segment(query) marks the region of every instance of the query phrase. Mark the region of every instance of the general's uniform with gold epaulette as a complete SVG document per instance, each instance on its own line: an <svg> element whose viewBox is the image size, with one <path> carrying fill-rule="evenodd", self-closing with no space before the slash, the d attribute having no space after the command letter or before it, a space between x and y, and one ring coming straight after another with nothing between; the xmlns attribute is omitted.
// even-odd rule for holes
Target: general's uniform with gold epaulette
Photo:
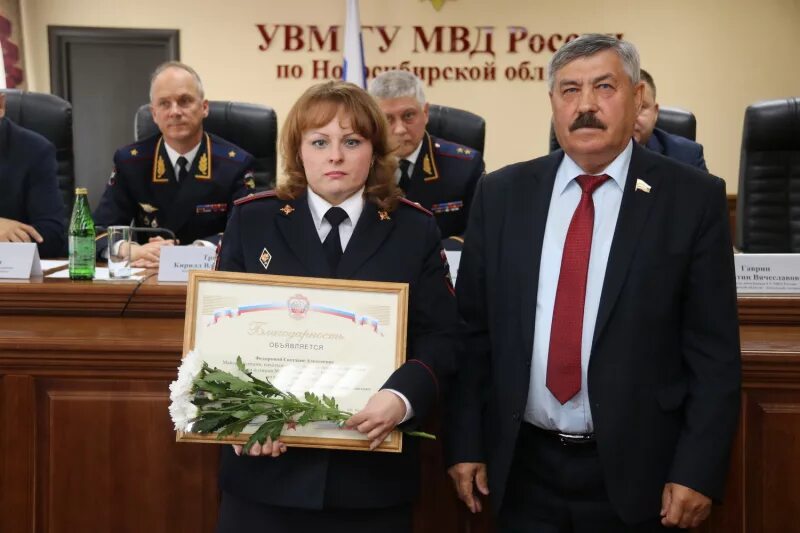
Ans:
<svg viewBox="0 0 800 533"><path fill-rule="evenodd" d="M174 232L181 244L189 244L199 239L216 242L224 229L234 200L253 191L253 157L242 149L212 134L204 133L197 153L189 169L189 177L183 184L178 182L160 134L117 150L114 156L114 168L100 203L93 215L96 226L129 225L153 228L166 228ZM105 249L105 240L102 232L98 240L98 255ZM142 235L144 241L150 235Z"/></svg>
<svg viewBox="0 0 800 533"><path fill-rule="evenodd" d="M429 135L426 131L422 141L422 147L414 166L409 189L405 192L408 199L418 203L434 214L443 238L463 236L467 223L470 204L477 182L485 171L484 161L480 152L471 148Z"/></svg>

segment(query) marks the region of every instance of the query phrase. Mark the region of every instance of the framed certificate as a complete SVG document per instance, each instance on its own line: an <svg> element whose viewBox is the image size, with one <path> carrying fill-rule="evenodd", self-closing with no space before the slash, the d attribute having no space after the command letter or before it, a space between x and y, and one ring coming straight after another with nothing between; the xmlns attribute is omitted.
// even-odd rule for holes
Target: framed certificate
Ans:
<svg viewBox="0 0 800 533"><path fill-rule="evenodd" d="M191 271L189 277L185 320L184 353L195 350L209 366L232 372L239 356L256 378L267 378L280 390L301 397L307 392L334 398L341 409L354 413L363 408L367 401L405 360L408 296L408 284L205 271ZM344 429L331 422L313 422L304 426L283 427L280 440L291 446L360 450L369 449L369 440L357 431ZM244 443L259 425L252 424L236 437L217 438L216 434L178 433L178 441ZM400 431L393 431L377 449L382 451L399 452L403 449Z"/></svg>

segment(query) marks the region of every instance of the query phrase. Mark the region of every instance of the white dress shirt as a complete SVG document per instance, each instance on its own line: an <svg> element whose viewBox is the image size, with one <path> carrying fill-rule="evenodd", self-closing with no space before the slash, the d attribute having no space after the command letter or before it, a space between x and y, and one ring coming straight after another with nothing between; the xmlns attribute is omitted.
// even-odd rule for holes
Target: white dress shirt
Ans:
<svg viewBox="0 0 800 533"><path fill-rule="evenodd" d="M423 142L425 141L424 135L422 140L417 147L411 154L404 158L400 158L401 161L405 160L409 162L409 166L407 172L408 172L409 180L413 174L414 169L419 155L421 151ZM401 177L401 171L399 165L395 173L395 180L396 184L399 184Z"/></svg>
<svg viewBox="0 0 800 533"><path fill-rule="evenodd" d="M176 180L177 182L179 179L180 168L177 161L179 157L183 156L187 161L187 171L191 168L193 161L199 150L201 142L199 143L193 148L185 154L180 154L165 142L164 143L165 149L173 169Z"/></svg>
<svg viewBox="0 0 800 533"><path fill-rule="evenodd" d="M524 420L542 428L577 434L592 433L593 429L587 383L588 366L595 326L609 253L614 234L632 153L632 140L622 153L597 175L606 174L612 177L593 193L594 221L585 299L581 349L581 389L574 397L562 405L552 394L546 385L547 365L555 297L559 279L563 249L570 222L583 192L575 178L586 173L566 154L557 171L549 207L542 249L537 295L530 386Z"/></svg>
<svg viewBox="0 0 800 533"><path fill-rule="evenodd" d="M339 234L343 252L344 252L352 236L354 230L363 210L365 201L363 195L365 188L363 187L336 207L342 208L349 216L339 224ZM328 202L308 187L307 194L309 209L316 229L321 242L324 242L333 227L324 216L333 205ZM399 397L405 405L406 409L405 415L400 423L404 422L413 417L414 411L408 399L401 393L393 389L386 389Z"/></svg>

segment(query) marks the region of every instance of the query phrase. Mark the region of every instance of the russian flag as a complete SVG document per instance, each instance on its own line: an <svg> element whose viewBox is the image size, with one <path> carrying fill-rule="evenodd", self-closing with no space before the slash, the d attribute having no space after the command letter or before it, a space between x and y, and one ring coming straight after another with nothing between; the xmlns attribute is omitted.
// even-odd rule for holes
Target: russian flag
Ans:
<svg viewBox="0 0 800 533"><path fill-rule="evenodd" d="M363 44L361 34L361 29L358 0L347 0L344 46L344 56L342 73L344 81L348 81L366 89L366 77L364 59Z"/></svg>

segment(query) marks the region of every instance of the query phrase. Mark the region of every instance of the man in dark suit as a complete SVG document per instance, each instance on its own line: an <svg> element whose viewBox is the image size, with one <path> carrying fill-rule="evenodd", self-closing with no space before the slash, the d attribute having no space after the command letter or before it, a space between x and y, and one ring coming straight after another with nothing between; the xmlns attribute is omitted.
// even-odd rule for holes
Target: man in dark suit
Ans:
<svg viewBox="0 0 800 533"><path fill-rule="evenodd" d="M431 136L426 130L429 106L425 99L422 82L410 72L397 70L383 73L372 81L369 91L375 98L386 115L394 141L397 145L396 154L400 161L396 179L408 198L434 213L443 238L455 237L458 241L465 230L471 201L477 181L484 172L485 166L481 153L469 147Z"/></svg>
<svg viewBox="0 0 800 533"><path fill-rule="evenodd" d="M59 192L56 174L57 165L54 145L42 136L15 124L5 116L5 94L0 92L0 242L37 242L40 257L58 257L66 254L66 233L63 202Z"/></svg>
<svg viewBox="0 0 800 533"><path fill-rule="evenodd" d="M213 244L224 230L233 200L246 194L254 185L252 174L253 157L240 148L203 130L203 120L209 112L200 78L191 67L177 62L168 62L159 66L152 76L150 94L152 116L161 133L120 149L114 154L114 168L101 201L94 213L95 224L102 227L119 224L127 225L133 220L135 226L171 229L181 244L191 244L198 241ZM131 256L133 266L158 267L160 246L173 244L172 240L156 236L132 247ZM98 240L98 255L106 252L105 239Z"/></svg>
<svg viewBox="0 0 800 533"><path fill-rule="evenodd" d="M630 138L642 98L638 54L632 44L594 33L569 42L554 55L549 66L550 95L556 134L563 149L534 160L509 166L484 178L477 186L459 270L457 293L463 324L464 355L449 423L449 464L459 495L475 513L482 508L478 493L491 494L501 531L593 532L656 531L666 527L695 527L708 516L712 501L722 497L740 401L740 361L734 273L723 180L642 148Z"/></svg>
<svg viewBox="0 0 800 533"><path fill-rule="evenodd" d="M641 110L637 116L634 131L635 140L649 149L676 160L696 167L708 173L708 171L704 158L702 145L691 140L665 131L655 127L659 112L659 106L656 100L656 88L652 76L645 70L641 69L641 79L644 85Z"/></svg>

